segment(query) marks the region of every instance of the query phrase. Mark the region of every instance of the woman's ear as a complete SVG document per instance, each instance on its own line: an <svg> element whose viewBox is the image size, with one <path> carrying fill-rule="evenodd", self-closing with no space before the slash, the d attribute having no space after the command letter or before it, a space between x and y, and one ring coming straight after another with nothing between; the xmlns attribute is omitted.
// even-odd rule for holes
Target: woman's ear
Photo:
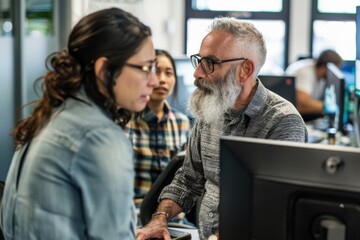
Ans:
<svg viewBox="0 0 360 240"><path fill-rule="evenodd" d="M95 72L96 77L100 80L103 81L105 80L104 75L107 59L106 57L101 57L97 59L96 60L94 64Z"/></svg>
<svg viewBox="0 0 360 240"><path fill-rule="evenodd" d="M107 58L103 57L101 57L97 59L94 64L94 68L96 77L96 83L101 94L102 93L105 97L109 96L108 89L107 91L105 80L105 71L107 62Z"/></svg>
<svg viewBox="0 0 360 240"><path fill-rule="evenodd" d="M254 63L254 62L250 60L246 60L241 64L240 65L238 74L240 83L243 84L249 79L251 78L255 70Z"/></svg>

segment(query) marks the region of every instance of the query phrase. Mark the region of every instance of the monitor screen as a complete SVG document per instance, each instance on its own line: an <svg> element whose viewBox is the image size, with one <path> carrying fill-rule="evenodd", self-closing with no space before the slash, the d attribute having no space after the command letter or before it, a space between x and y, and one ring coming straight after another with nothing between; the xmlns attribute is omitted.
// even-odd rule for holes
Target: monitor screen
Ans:
<svg viewBox="0 0 360 240"><path fill-rule="evenodd" d="M260 80L266 88L276 93L284 98L290 102L295 106L296 105L295 84L295 76L270 75L259 75Z"/></svg>
<svg viewBox="0 0 360 240"><path fill-rule="evenodd" d="M178 91L176 96L173 94L169 96L167 100L172 107L182 112L190 117L191 115L188 109L188 100L190 96L195 89L193 73L194 73L194 69L189 58L187 57L178 57L174 59L178 81L177 83Z"/></svg>
<svg viewBox="0 0 360 240"><path fill-rule="evenodd" d="M336 128L344 133L345 133L345 130L344 125L347 123L348 119L347 113L345 111L345 98L347 97L346 92L346 83L344 74L343 74L337 66L332 63L328 63L327 66L328 69L326 79L326 87L329 87L330 85L334 85L335 89L336 99L336 103L338 107L338 110L335 125Z"/></svg>
<svg viewBox="0 0 360 240"><path fill-rule="evenodd" d="M342 65L341 65L340 69L344 76L347 87L353 87L355 83L355 61L343 61Z"/></svg>
<svg viewBox="0 0 360 240"><path fill-rule="evenodd" d="M346 123L352 124L353 122L354 106L354 94L353 94L355 86L355 61L344 61L340 69L343 74L344 74L346 87L346 91L344 97L345 97L344 102L344 112L343 119L344 127L347 128ZM349 129L347 130L351 130L352 125L348 125Z"/></svg>
<svg viewBox="0 0 360 240"><path fill-rule="evenodd" d="M360 97L360 59L356 59L355 64L356 67L354 68L356 69L355 72L355 93L357 97Z"/></svg>
<svg viewBox="0 0 360 240"><path fill-rule="evenodd" d="M360 6L357 6L356 9L356 52L355 71L355 93L357 97L360 97Z"/></svg>
<svg viewBox="0 0 360 240"><path fill-rule="evenodd" d="M240 137L223 136L220 140L220 186L219 223L220 239L293 240L334 239L360 239L360 149L356 148L331 145L300 143ZM340 238L327 238L335 235Z"/></svg>

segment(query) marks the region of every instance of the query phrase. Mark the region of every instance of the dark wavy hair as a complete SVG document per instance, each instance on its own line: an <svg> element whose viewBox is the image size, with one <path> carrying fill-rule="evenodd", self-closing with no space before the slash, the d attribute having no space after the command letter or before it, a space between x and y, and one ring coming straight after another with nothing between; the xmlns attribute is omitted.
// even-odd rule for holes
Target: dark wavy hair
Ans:
<svg viewBox="0 0 360 240"><path fill-rule="evenodd" d="M341 57L336 51L329 49L328 49L321 52L316 62L316 66L317 68L328 65L326 64L328 63L332 63L339 67L342 63L343 61Z"/></svg>
<svg viewBox="0 0 360 240"><path fill-rule="evenodd" d="M43 93L42 97L38 100L30 103L35 105L31 115L27 118L20 120L17 124L13 132L16 147L20 147L32 139L43 126L49 121L53 109L59 106L69 97L74 97L79 90L83 86L87 95L91 99L100 107L104 109L119 126L124 127L131 117L132 113L124 109L117 110L114 94L112 89L115 83L115 79L120 73L126 61L138 51L141 45L147 37L151 36L151 30L134 16L127 12L117 8L109 8L92 13L82 18L75 26L69 36L67 48L49 55L46 61L48 72L42 77L36 80L34 84L34 88L39 85ZM105 81L97 81L94 69L94 62L100 57L107 57L105 69ZM98 84L103 84L106 92L101 91Z"/></svg>

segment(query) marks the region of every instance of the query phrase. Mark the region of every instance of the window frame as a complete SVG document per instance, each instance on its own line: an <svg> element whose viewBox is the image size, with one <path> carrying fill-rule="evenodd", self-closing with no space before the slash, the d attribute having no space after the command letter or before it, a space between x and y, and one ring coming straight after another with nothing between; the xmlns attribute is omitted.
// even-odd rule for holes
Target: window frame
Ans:
<svg viewBox="0 0 360 240"><path fill-rule="evenodd" d="M355 23L355 18L356 14L348 13L323 13L318 11L318 0L314 0L312 1L311 10L311 18L310 25L311 23L310 30L310 42L309 46L310 46L309 52L313 57L314 51L314 22L318 20L329 21L354 21ZM338 1L341 2L341 0Z"/></svg>
<svg viewBox="0 0 360 240"><path fill-rule="evenodd" d="M187 46L188 30L187 23L189 19L197 19L195 18L204 19L212 19L219 16L229 16L234 17L239 19L250 20L280 20L284 21L285 27L284 57L284 63L283 70L288 65L289 45L289 40L290 18L290 9L291 1L287 0L282 0L282 11L278 12L269 12L235 11L224 11L202 10L196 10L192 8L192 0L186 0L185 9L184 32L184 44L183 53L186 54Z"/></svg>

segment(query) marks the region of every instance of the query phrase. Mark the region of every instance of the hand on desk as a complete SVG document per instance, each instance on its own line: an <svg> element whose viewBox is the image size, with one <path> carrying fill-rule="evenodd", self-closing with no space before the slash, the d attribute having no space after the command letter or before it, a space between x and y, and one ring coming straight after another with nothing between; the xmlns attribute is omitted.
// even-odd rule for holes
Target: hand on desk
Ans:
<svg viewBox="0 0 360 240"><path fill-rule="evenodd" d="M215 233L208 238L208 240L219 240L220 239L219 236L219 232L217 232Z"/></svg>
<svg viewBox="0 0 360 240"><path fill-rule="evenodd" d="M154 217L153 217L151 221L146 225L144 227L136 229L136 240L145 240L153 238L157 238L167 240L171 240L171 238L169 232L167 228L167 220L165 215L158 215Z"/></svg>

